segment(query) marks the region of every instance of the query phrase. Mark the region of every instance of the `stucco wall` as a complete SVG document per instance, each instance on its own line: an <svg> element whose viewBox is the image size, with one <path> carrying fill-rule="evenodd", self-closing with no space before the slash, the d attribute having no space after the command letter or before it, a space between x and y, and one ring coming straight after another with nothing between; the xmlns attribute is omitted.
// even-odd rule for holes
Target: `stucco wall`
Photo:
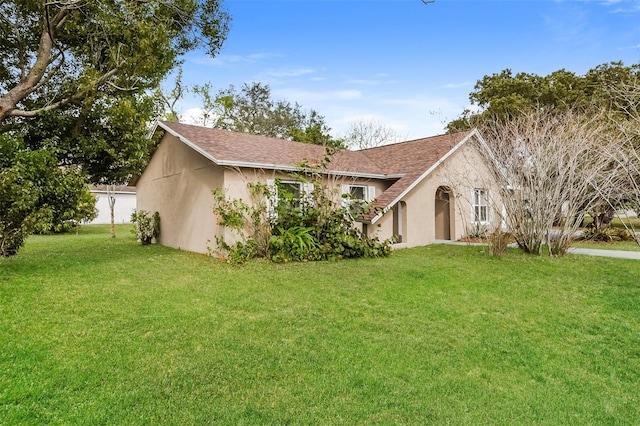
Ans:
<svg viewBox="0 0 640 426"><path fill-rule="evenodd" d="M436 192L439 187L445 187L450 190L450 200L453 204L450 215L451 227L451 240L457 240L466 235L472 223L472 209L471 198L474 188L489 190L491 196L497 196L497 189L494 183L487 178L489 174L483 161L472 141L462 147L446 160L401 200L405 202L406 214L406 231L400 246L409 247L431 244L436 241L435 204ZM393 211L389 210L376 224L369 226L369 233L377 232L377 236L382 239L393 237ZM499 224L499 218L493 215L492 219Z"/></svg>
<svg viewBox="0 0 640 426"><path fill-rule="evenodd" d="M217 229L212 211L212 189L223 184L223 169L219 167L172 136L167 134L160 143L149 164L137 184L137 209L152 212L158 211L161 219L161 234L158 242L168 246L201 253L207 253L207 247L212 244Z"/></svg>

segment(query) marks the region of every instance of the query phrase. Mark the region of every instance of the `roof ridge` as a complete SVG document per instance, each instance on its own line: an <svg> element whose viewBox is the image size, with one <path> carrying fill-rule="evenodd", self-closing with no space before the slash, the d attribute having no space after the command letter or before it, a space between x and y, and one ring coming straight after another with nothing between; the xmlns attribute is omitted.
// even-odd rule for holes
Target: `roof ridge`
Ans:
<svg viewBox="0 0 640 426"><path fill-rule="evenodd" d="M452 133L447 133L419 138L408 140L406 141L396 142L380 146L370 148L366 148L361 150L357 150L354 152L362 152L376 150L381 150L385 148L398 146L399 145L412 143L424 141L426 140L439 138L444 137L452 137L459 134L465 134L467 135L474 131L474 129L470 129L468 130L460 131Z"/></svg>

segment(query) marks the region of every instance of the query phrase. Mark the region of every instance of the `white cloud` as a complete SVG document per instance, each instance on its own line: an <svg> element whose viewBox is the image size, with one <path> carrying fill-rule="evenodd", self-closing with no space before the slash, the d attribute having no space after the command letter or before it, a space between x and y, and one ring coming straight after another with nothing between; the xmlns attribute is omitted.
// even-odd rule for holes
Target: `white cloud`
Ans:
<svg viewBox="0 0 640 426"><path fill-rule="evenodd" d="M316 72L316 70L309 68L293 68L289 69L283 68L281 69L275 69L267 70L266 74L271 77L281 78L284 77L298 77L303 75L312 74Z"/></svg>
<svg viewBox="0 0 640 426"><path fill-rule="evenodd" d="M185 123L194 124L198 124L203 112L202 108L192 107L182 111L181 116L181 121Z"/></svg>
<svg viewBox="0 0 640 426"><path fill-rule="evenodd" d="M298 102L304 106L313 107L313 104L317 102L333 101L340 101L353 100L362 98L362 92L358 90L345 90L315 91L291 89L272 89L275 98L281 98Z"/></svg>
<svg viewBox="0 0 640 426"><path fill-rule="evenodd" d="M199 56L190 59L190 62L199 65L224 66L228 66L236 64L249 64L258 62L264 60L283 57L283 55L275 53L264 52L262 53L256 53L245 55L228 55L222 54L212 58L208 56Z"/></svg>
<svg viewBox="0 0 640 426"><path fill-rule="evenodd" d="M605 0L600 3L605 6L612 6L616 8L611 11L614 13L636 13L640 12L640 0Z"/></svg>

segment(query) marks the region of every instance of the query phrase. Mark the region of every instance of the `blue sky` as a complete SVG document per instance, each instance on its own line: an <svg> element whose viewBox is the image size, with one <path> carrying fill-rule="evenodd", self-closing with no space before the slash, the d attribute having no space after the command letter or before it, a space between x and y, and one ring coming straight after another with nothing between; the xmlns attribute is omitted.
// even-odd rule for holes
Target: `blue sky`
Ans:
<svg viewBox="0 0 640 426"><path fill-rule="evenodd" d="M577 1L545 0L438 0L426 6L418 0L227 0L224 4L233 19L228 37L219 55L212 59L196 51L185 57L183 68L185 84L211 83L215 89L257 81L270 85L274 98L297 102L324 115L335 136L340 136L354 119L373 119L392 127L404 140L444 133L443 123L455 118L469 105L468 96L477 80L506 68L543 75L563 68L581 75L599 64L621 60L627 65L640 62L640 0ZM193 113L199 102L188 94L179 106L185 114Z"/></svg>

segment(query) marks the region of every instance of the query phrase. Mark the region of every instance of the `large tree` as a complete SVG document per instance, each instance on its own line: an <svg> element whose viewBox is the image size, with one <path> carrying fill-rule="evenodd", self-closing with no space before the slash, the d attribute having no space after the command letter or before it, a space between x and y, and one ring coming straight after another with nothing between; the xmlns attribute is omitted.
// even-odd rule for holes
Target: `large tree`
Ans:
<svg viewBox="0 0 640 426"><path fill-rule="evenodd" d="M545 76L523 72L514 74L510 68L484 77L475 84L474 91L470 93L469 99L474 108L465 110L460 117L450 122L447 126L449 133L473 127L482 127L484 123L491 123L496 118L501 119L512 118L535 109L562 111L573 110L584 110L594 105L607 108L612 106L609 94L611 87L626 84L640 75L640 63L626 67L622 62L613 62L597 66L581 76L563 69L555 71Z"/></svg>
<svg viewBox="0 0 640 426"><path fill-rule="evenodd" d="M226 36L229 17L221 6L221 0L60 0L9 0L0 4L0 89L0 140L5 156L15 159L15 163L0 164L0 180L7 184L5 195L14 194L14 199L8 197L0 210L0 242L18 229L23 236L39 228L34 218L65 216L43 212L66 211L69 191L56 191L46 183L48 175L63 174L68 184L79 191L84 182L71 176L83 176L95 183L121 183L144 164L151 145L147 135L147 125L156 112L156 105L150 93L168 73L179 64L181 55L192 49L203 48L211 55L217 53ZM10 189L22 183L37 197L26 202L21 192ZM24 206L20 214L13 214L4 204ZM15 253L21 244L18 238L18 246L2 252L6 255Z"/></svg>
<svg viewBox="0 0 640 426"><path fill-rule="evenodd" d="M139 91L156 87L164 76L175 67L181 54L199 47L205 47L212 56L218 51L227 33L228 15L221 9L220 0L122 0L117 2L101 0L9 0L0 4L0 30L4 36L0 40L0 121L10 117L35 117L39 112L57 109L73 104L97 93L107 94L124 91Z"/></svg>
<svg viewBox="0 0 640 426"><path fill-rule="evenodd" d="M202 114L199 118L201 124L233 131L250 133L339 148L342 148L342 141L333 138L323 116L314 110L304 110L300 104L280 99L273 99L269 85L258 82L254 82L250 84L246 83L238 90L232 85L225 89L220 90L214 94L210 84L194 87L193 91L201 96L202 102Z"/></svg>

